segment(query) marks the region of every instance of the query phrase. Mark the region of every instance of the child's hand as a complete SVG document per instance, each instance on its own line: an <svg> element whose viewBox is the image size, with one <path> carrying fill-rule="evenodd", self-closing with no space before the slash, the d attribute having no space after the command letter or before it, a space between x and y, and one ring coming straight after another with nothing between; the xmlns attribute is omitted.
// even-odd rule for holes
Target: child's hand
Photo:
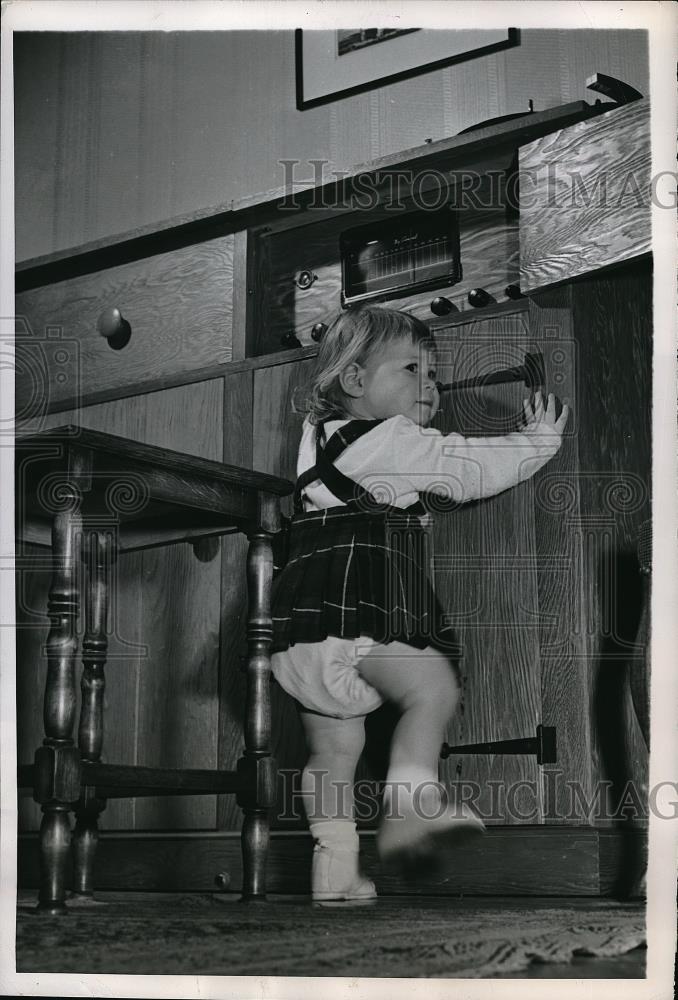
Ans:
<svg viewBox="0 0 678 1000"><path fill-rule="evenodd" d="M569 415L569 408L567 404L563 405L560 415L556 420L556 399L553 393L549 393L546 409L544 409L543 397L540 390L535 393L534 407L528 398L523 401L525 417L525 426L521 429L523 433L539 433L546 425L561 435L566 425Z"/></svg>

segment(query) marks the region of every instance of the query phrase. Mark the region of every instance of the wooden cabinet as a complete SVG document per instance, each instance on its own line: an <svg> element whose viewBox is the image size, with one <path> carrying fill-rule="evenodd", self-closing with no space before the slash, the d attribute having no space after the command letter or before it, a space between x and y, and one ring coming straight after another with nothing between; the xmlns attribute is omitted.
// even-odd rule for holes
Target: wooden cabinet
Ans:
<svg viewBox="0 0 678 1000"><path fill-rule="evenodd" d="M640 794L647 777L647 752L629 698L626 676L633 661L645 654L635 641L641 609L641 582L636 551L640 526L650 516L651 270L641 261L603 278L595 277L534 296L524 308L487 317L462 317L434 331L452 365L442 369L442 381L464 378L521 363L523 353L540 351L544 359L547 388L569 402L573 410L560 451L534 478L503 494L436 517L437 587L464 643L462 708L451 726L450 744L532 735L536 722L557 728L557 764L538 767L533 757L452 757L444 767L447 777L478 783L483 811L493 812L497 794L512 794L514 803L499 799L496 816L502 822L583 823L603 819L627 780L633 781ZM459 391L446 401L437 423L441 430L473 434L502 433L519 421L525 386L516 384Z"/></svg>
<svg viewBox="0 0 678 1000"><path fill-rule="evenodd" d="M646 107L641 103L602 114L587 105L431 145L365 168L364 176L386 175L376 187L375 219L391 207L386 193L403 167L410 171L402 199L421 173L445 182L447 199L459 212L463 277L455 285L389 301L431 322L440 350L440 379L451 382L522 364L527 353L543 355L546 387L573 406L560 453L530 481L497 496L436 515L434 572L437 590L464 644L462 703L446 737L451 745L534 736L538 723L557 728L557 764L540 766L532 755L455 755L440 764L443 780L469 782L479 807L495 826L599 824L602 781L614 782L611 799L630 777L642 788L648 757L624 682L630 665L645 654L634 638L641 605L636 542L650 509L651 271L646 242L647 200L633 213L581 211L578 204L536 208L527 197L518 219L512 183L521 171L521 195L532 195L524 172L558 161L561 179L574 172L599 188L597 165L608 165L617 186L628 176L627 193L644 192ZM338 308L341 276L338 242L341 230L368 217L341 201L356 191L359 173L333 186L300 193L296 208L282 212L285 196L167 227L169 271L140 285L134 276L164 258L156 246L137 272L147 234L118 268L95 268L41 285L37 270L18 307L36 327L19 357L19 409L24 431L72 422L295 480L302 415L293 411L294 392L309 378L316 351L310 328ZM246 603L244 538L233 535L215 542L148 551L120 558L109 665L104 753L121 762L230 768L241 754L244 683L241 662ZM40 738L46 575L27 547L19 584L18 679L19 759L29 761ZM117 800L103 813L103 829L235 830L241 815L230 796L195 799ZM520 422L525 386L517 382L447 393L436 427L469 435L503 434ZM281 772L273 827L302 830L306 824L293 791L307 754L296 707L273 684L273 752ZM106 287L92 282L95 272L108 273L115 302L134 328L129 346L116 352L93 330ZM360 777L382 778L393 718L381 709L371 721ZM58 357L61 334L42 337L43 325L72 332L80 367ZM486 308L471 308L466 294L474 286L484 288L494 300ZM433 319L429 302L438 294L450 299L449 315ZM35 827L38 807L21 800L22 825ZM281 352L279 339L292 331L303 348ZM463 204L464 173L482 180ZM519 283L529 296L512 301L505 287ZM118 295L140 302L140 322ZM303 269L316 276L306 289L296 281ZM623 177L616 166L619 152L629 155ZM86 405L66 409L80 391Z"/></svg>
<svg viewBox="0 0 678 1000"><path fill-rule="evenodd" d="M534 736L538 724L556 727L557 764L541 766L529 755L456 755L441 763L441 778L464 783L493 824L594 822L590 803L603 815L607 804L600 781L635 780L640 788L646 775L647 756L623 679L630 660L643 653L634 643L633 620L640 608L631 595L640 585L634 546L639 525L648 516L650 345L650 274L642 263L616 276L564 288L498 309L479 310L432 324L439 352L439 378L444 382L472 378L524 363L525 355L539 352L544 360L547 388L568 401L573 411L559 453L535 477L495 497L463 505L451 513L436 513L434 535L436 589L463 643L462 702L446 737L451 745ZM312 359L267 366L253 373L253 461L256 469L294 479L301 417L291 409L295 390L309 378ZM447 393L434 425L442 431L477 436L502 434L519 427L527 386L516 382ZM282 769L291 772L304 766L304 741L294 707L282 692L276 692L276 756ZM609 420L609 404L618 409L633 386L641 413L626 427ZM389 740L388 720L373 727L372 739ZM614 330L617 345L613 358L601 347ZM625 614L609 605L623 593L630 605ZM290 813L292 785L288 782L280 793ZM600 409L587 435L582 434L596 405ZM608 712L601 700L608 693L617 709ZM363 766L361 777L379 776ZM605 607L616 620L604 623ZM611 396L606 405L602 382Z"/></svg>

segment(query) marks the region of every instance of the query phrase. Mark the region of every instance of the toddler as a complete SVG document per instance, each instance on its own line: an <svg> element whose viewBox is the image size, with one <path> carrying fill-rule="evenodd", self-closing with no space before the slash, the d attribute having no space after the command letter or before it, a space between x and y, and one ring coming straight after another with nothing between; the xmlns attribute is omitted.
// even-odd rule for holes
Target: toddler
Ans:
<svg viewBox="0 0 678 1000"><path fill-rule="evenodd" d="M300 448L288 561L274 582L272 670L277 681L298 703L310 757L302 775L301 793L313 840L312 893L313 900L364 900L376 896L374 884L360 873L352 794L356 766L364 744L364 718L387 700L401 712L393 735L377 847L381 862L406 867L434 859L442 848L484 830L482 822L464 802L447 801L438 780L438 759L446 727L458 700L457 664L460 652L429 581L427 545L430 517L421 498L431 497L433 509L443 496L455 504L494 495L530 477L557 452L568 416L566 405L557 419L555 398L525 400L525 426L505 436L471 438L443 433L428 427L439 406L435 345L426 324L403 312L376 306L341 312L324 333L307 403Z"/></svg>

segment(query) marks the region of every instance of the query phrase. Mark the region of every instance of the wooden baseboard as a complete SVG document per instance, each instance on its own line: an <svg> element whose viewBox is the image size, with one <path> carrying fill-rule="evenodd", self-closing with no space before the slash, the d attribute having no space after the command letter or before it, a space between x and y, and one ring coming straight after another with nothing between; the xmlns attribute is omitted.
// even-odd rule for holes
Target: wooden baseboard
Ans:
<svg viewBox="0 0 678 1000"><path fill-rule="evenodd" d="M475 896L577 896L626 895L643 869L646 846L646 831L641 829L603 829L590 827L500 826L489 828L485 838L458 849L455 870L444 878L432 876L410 883L397 876L380 871L373 832L361 833L361 851L364 870L374 879L381 895L460 894ZM238 833L108 833L100 836L96 865L95 885L98 890L190 891L240 891L242 876L240 841ZM272 832L267 877L269 893L309 893L311 840L306 832ZM18 844L18 886L23 889L38 888L39 859L37 834L20 834Z"/></svg>

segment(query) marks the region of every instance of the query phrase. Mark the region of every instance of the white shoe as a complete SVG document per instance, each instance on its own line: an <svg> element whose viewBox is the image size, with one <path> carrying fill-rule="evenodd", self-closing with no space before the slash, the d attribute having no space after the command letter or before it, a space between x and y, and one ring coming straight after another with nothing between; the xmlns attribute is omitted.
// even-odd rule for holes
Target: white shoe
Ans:
<svg viewBox="0 0 678 1000"><path fill-rule="evenodd" d="M458 846L486 832L484 822L465 803L449 808L440 816L434 818L423 815L411 806L403 807L393 816L385 815L376 837L377 851L384 865L401 867L407 874L417 874L425 870L434 870L442 865L444 848Z"/></svg>
<svg viewBox="0 0 678 1000"><path fill-rule="evenodd" d="M359 870L357 850L344 849L319 842L315 844L312 865L312 900L317 901L342 901L375 899L377 895L374 883L362 875Z"/></svg>

